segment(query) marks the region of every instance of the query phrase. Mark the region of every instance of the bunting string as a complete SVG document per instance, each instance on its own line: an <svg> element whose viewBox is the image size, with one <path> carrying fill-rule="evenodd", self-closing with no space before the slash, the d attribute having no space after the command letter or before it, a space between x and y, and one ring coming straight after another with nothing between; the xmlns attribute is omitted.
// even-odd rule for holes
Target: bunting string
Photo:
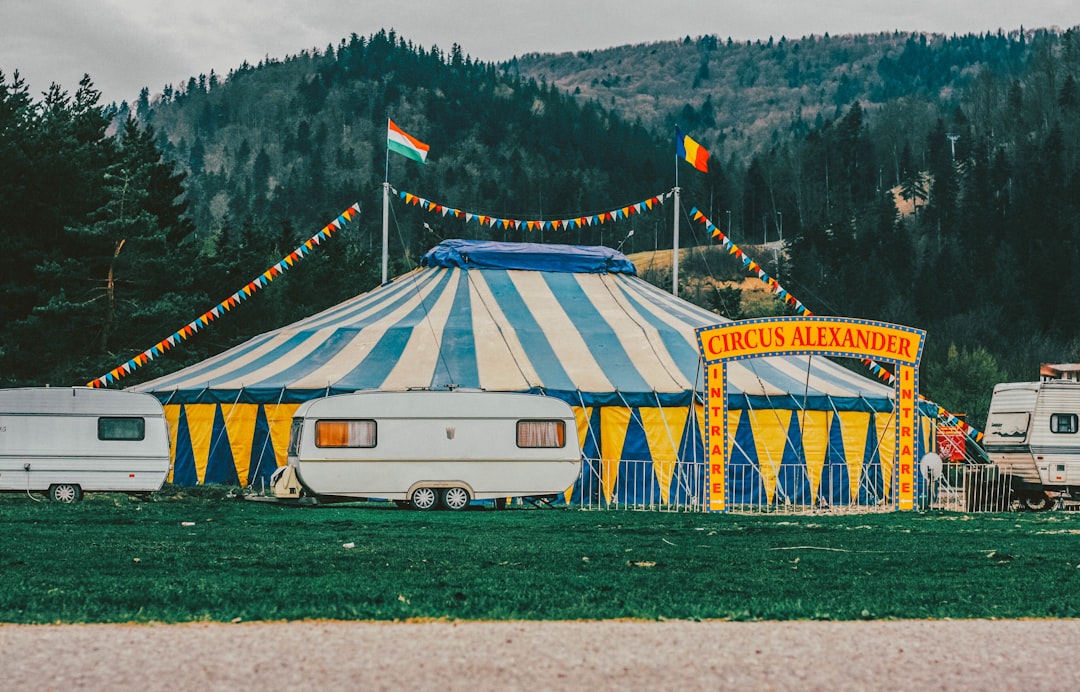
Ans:
<svg viewBox="0 0 1080 692"><path fill-rule="evenodd" d="M811 316L813 313L774 278L768 275L760 265L747 255L702 213L694 206L690 212L691 219L704 224L713 239L717 241L732 255L741 261L745 269L754 274L775 294L802 316ZM937 409L936 417L948 425L960 427L969 438L977 442L982 439L983 433L955 416L939 405L920 396L922 400ZM867 357L860 360L874 376L891 386L895 386L895 375Z"/></svg>
<svg viewBox="0 0 1080 692"><path fill-rule="evenodd" d="M360 214L358 201L343 212L335 219L306 241L239 290L168 337L107 373L87 383L87 387L100 388L109 386L187 339L207 326L212 322L250 297L307 256L316 247Z"/></svg>
<svg viewBox="0 0 1080 692"><path fill-rule="evenodd" d="M800 316L812 316L812 312L788 291L774 278L767 274L761 266L744 252L735 244L701 212L694 206L690 212L691 219L703 223L713 239L721 243L728 253L740 260L748 271L754 274L788 305L794 309Z"/></svg>
<svg viewBox="0 0 1080 692"><path fill-rule="evenodd" d="M408 205L417 206L429 212L494 228L530 231L573 230L621 220L645 213L662 204L674 194L673 190L632 204L605 212L568 218L543 220L529 220L511 219L465 211L437 203L406 191L391 190Z"/></svg>

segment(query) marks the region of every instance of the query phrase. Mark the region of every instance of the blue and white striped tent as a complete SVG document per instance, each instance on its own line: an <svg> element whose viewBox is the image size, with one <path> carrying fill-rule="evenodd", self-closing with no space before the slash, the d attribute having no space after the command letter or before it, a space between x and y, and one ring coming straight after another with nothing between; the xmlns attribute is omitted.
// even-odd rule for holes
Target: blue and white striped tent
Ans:
<svg viewBox="0 0 1080 692"><path fill-rule="evenodd" d="M419 269L311 317L259 336L205 361L134 388L154 394L164 403L174 436L174 483L220 483L260 486L285 458L290 419L298 404L315 397L360 390L458 387L543 394L566 400L575 410L586 463L582 478L567 494L568 501L593 503L699 505L703 500L703 374L694 329L726 320L640 280L631 261L609 248L451 240L428 252ZM732 503L878 502L887 495L893 455L892 436L884 433L892 414L892 389L822 357L775 357L735 362L729 366Z"/></svg>

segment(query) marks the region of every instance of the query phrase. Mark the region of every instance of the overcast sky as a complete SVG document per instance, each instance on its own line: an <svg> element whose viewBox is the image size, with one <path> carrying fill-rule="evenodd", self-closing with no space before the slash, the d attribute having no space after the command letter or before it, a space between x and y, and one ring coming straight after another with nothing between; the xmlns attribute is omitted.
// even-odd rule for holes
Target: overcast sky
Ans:
<svg viewBox="0 0 1080 692"><path fill-rule="evenodd" d="M1025 28L1072 27L1080 25L1080 2L1073 0L906 0L890 3L859 0L457 0L102 0L0 0L0 69L9 83L17 69L37 100L53 81L72 93L86 72L107 101L133 101L143 86L158 94L165 84L183 85L189 77L214 71L223 77L246 60L253 65L266 56L281 58L311 48L323 49L354 33L364 37L385 27L426 48L436 45L445 52L457 42L465 53L484 61L498 61L533 52L575 51L712 34L741 40L899 30L957 34Z"/></svg>

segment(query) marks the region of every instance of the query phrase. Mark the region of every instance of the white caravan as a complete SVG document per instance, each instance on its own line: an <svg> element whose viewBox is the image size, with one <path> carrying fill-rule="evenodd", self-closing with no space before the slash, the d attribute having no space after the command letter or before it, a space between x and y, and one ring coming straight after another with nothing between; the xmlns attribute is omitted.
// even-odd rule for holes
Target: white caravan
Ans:
<svg viewBox="0 0 1080 692"><path fill-rule="evenodd" d="M288 466L280 470L272 486L277 497L298 497L301 486L306 494L325 499L384 499L425 511L439 506L452 510L463 510L472 500L493 499L500 503L510 497L549 497L565 491L579 478L581 459L574 414L569 405L558 399L537 395L476 391L420 391L398 392L376 391L337 395L306 402L294 414L288 453Z"/></svg>
<svg viewBox="0 0 1080 692"><path fill-rule="evenodd" d="M108 491L138 494L156 491L163 485L170 467L169 436L162 404L150 395L122 391L78 387L74 388L23 388L0 390L0 491L47 491L51 499L63 502L77 502L85 491Z"/></svg>
<svg viewBox="0 0 1080 692"><path fill-rule="evenodd" d="M1032 510L1052 508L1056 497L1074 501L1080 501L1080 382L1063 380L1025 383L1005 383L995 385L983 441L984 450L1003 476L1009 478L1013 497Z"/></svg>

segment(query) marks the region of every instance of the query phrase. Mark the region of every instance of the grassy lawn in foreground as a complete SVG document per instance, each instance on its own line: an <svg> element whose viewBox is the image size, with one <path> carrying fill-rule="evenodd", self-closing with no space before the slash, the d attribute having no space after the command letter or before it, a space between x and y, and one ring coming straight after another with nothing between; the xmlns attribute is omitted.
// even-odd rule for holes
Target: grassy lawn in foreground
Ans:
<svg viewBox="0 0 1080 692"><path fill-rule="evenodd" d="M971 515L944 513L829 516L755 516L562 509L520 509L422 513L379 504L291 507L225 499L219 495L162 494L142 502L120 495L91 494L75 505L33 501L25 495L0 496L0 623L358 619L384 620L425 619L801 619L1078 617L1080 611L1080 515L1068 513Z"/></svg>

